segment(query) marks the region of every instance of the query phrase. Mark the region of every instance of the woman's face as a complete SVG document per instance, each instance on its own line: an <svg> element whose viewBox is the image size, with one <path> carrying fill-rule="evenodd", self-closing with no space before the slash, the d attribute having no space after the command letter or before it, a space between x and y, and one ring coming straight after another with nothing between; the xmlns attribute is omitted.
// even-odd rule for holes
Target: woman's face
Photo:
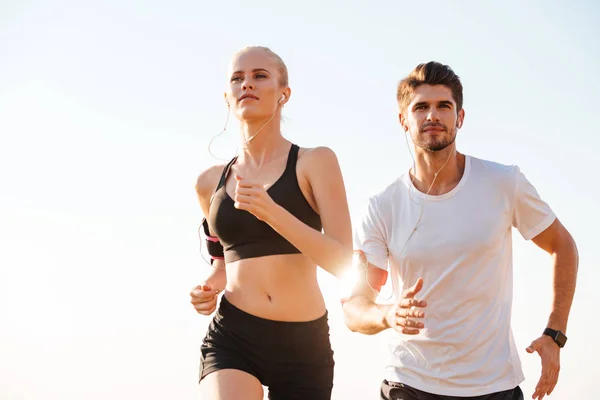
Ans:
<svg viewBox="0 0 600 400"><path fill-rule="evenodd" d="M275 58L269 55L266 51L259 49L250 49L235 56L230 65L229 72L229 87L224 96L234 114L239 120L249 120L270 118L280 105L288 99L281 99L286 93L287 88L281 88L280 81L279 65Z"/></svg>

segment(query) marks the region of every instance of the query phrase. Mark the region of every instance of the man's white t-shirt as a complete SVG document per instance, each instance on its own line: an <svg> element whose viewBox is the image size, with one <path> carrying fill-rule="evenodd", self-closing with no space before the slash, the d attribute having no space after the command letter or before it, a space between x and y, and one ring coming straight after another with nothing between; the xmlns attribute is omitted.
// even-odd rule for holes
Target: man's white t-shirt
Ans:
<svg viewBox="0 0 600 400"><path fill-rule="evenodd" d="M405 384L429 393L453 396L477 396L512 389L525 380L510 326L513 290L512 251L512 227L516 227L526 240L530 240L549 227L556 217L518 168L466 156L464 174L457 186L445 195L432 196L419 192L412 184L408 173L368 199L363 217L355 231L355 248L363 250L371 264L383 269L389 268L396 298L422 276L425 284L416 298L428 301L423 322L425 327L419 335L396 334L390 344L390 356L384 379ZM413 236L406 242L416 225Z"/></svg>

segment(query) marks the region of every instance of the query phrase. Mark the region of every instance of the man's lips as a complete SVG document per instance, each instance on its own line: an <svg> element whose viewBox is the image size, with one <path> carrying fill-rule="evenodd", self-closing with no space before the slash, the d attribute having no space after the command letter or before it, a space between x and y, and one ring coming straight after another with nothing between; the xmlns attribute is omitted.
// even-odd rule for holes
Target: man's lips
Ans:
<svg viewBox="0 0 600 400"><path fill-rule="evenodd" d="M422 129L423 132L440 132L445 131L445 128L443 126L439 126L435 125L437 126L428 126Z"/></svg>

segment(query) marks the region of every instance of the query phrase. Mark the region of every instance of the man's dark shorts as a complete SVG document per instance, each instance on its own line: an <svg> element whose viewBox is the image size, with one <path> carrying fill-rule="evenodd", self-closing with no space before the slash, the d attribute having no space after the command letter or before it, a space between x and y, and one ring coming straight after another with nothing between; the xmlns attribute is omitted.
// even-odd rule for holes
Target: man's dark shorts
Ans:
<svg viewBox="0 0 600 400"><path fill-rule="evenodd" d="M421 391L404 384L395 382L390 382L385 379L382 383L380 396L381 400L524 400L523 393L519 386L516 387L510 390L473 397L461 397L437 395Z"/></svg>

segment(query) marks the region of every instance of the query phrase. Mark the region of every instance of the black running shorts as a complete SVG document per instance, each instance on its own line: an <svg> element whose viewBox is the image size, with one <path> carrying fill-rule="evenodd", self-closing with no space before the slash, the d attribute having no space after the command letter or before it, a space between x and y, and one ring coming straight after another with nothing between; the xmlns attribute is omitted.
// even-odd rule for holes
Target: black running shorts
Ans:
<svg viewBox="0 0 600 400"><path fill-rule="evenodd" d="M265 386L269 388L269 399L275 400L282 399L295 400L293 399L330 400L332 391L334 368L333 352L330 343L327 311L321 318L306 322L288 322L263 319L247 313L234 306L223 296L201 346L200 380L212 372L224 369L237 369L253 375Z"/></svg>

